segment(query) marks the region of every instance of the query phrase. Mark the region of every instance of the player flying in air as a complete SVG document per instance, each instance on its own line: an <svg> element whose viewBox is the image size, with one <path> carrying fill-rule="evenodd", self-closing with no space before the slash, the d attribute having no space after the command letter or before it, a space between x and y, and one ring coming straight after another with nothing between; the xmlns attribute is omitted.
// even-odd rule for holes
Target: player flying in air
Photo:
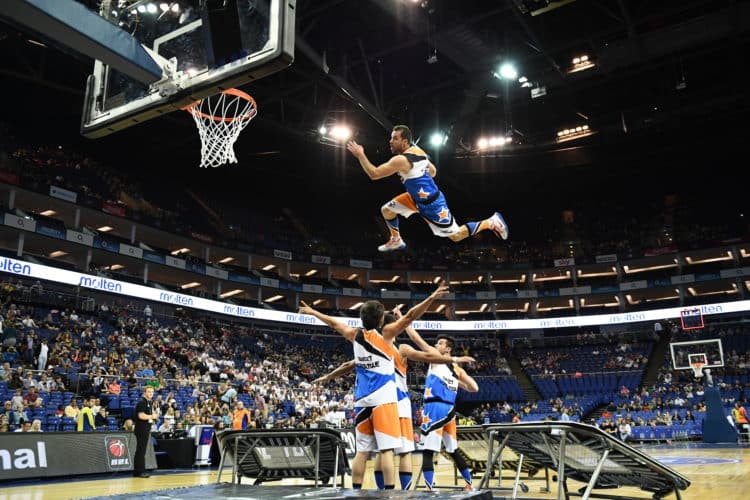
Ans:
<svg viewBox="0 0 750 500"><path fill-rule="evenodd" d="M363 169L370 179L376 180L398 174L404 185L406 192L394 198L380 208L390 233L390 240L377 248L383 252L403 249L406 245L400 234L398 216L408 217L418 212L425 220L435 235L449 238L453 241L457 242L488 229L504 240L508 238L508 226L500 213L496 212L486 219L458 226L448 206L444 196L435 183L436 168L423 150L412 144L412 133L406 125L396 125L393 129L389 143L391 151L394 155L389 161L378 166L373 165L367 157L362 146L353 141L347 143L347 148L358 160Z"/></svg>

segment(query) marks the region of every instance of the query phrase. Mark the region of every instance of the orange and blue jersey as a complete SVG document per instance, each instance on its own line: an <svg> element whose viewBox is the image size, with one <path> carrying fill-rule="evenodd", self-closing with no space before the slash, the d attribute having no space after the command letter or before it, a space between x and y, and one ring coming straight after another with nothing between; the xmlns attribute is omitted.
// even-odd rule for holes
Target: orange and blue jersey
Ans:
<svg viewBox="0 0 750 500"><path fill-rule="evenodd" d="M399 418L411 418L411 407L410 394L406 377L408 360L404 358L396 351L396 355L394 359L396 387L397 387L398 402Z"/></svg>
<svg viewBox="0 0 750 500"><path fill-rule="evenodd" d="M428 370L425 382L424 403L437 401L454 405L456 400L458 388L458 381L463 370L457 365L453 363L449 364L431 364Z"/></svg>
<svg viewBox="0 0 750 500"><path fill-rule="evenodd" d="M369 330L359 329L353 341L356 378L355 397L355 407L374 407L388 403L396 403L398 399L396 387L394 359L394 348L375 330Z"/></svg>
<svg viewBox="0 0 750 500"><path fill-rule="evenodd" d="M424 218L440 227L447 227L453 224L453 218L447 206L447 202L443 194L439 189L429 172L430 161L426 153L420 148L416 146L410 146L403 154L411 165L411 169L406 173L398 173L405 188L415 203L417 210Z"/></svg>
<svg viewBox="0 0 750 500"><path fill-rule="evenodd" d="M420 424L421 434L426 435L435 430L440 429L452 422L455 414L455 404L458 388L458 383L462 370L457 364L430 364L425 382L423 418Z"/></svg>

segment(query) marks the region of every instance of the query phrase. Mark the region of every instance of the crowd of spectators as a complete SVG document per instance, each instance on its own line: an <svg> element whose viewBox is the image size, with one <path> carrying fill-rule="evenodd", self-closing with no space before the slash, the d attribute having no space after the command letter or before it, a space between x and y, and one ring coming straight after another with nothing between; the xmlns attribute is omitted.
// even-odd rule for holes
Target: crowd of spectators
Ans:
<svg viewBox="0 0 750 500"><path fill-rule="evenodd" d="M271 211L249 211L204 199L195 193L188 195L181 189L148 191L149 185L134 180L104 163L66 147L45 145L21 146L14 142L4 144L5 151L0 151L0 171L17 176L20 186L47 194L52 184L79 194L78 203L186 235L198 234L219 244L260 253L270 253L275 248L287 249L299 255L323 254L339 260L354 255L373 259L378 268L395 268L406 264L411 268L429 268L437 264L452 269L494 268L512 264L547 263L556 258L574 257L583 259L604 254L616 254L623 258L639 257L649 248L682 246L690 248L746 235L748 228L704 223L699 207L692 207L689 200L677 207L667 203L643 203L637 212L615 200L605 201L610 204L605 211L598 203L594 212L585 204L569 212L573 215L560 218L558 213L540 216L534 224L534 231L516 232L517 236L500 246L481 241L453 244L431 238L430 244L421 244L426 235L415 234L416 241L403 252L382 256L373 251L385 234L376 217L362 219L354 214L339 214L340 222L333 227L290 209ZM359 227L357 239L341 237L339 227Z"/></svg>

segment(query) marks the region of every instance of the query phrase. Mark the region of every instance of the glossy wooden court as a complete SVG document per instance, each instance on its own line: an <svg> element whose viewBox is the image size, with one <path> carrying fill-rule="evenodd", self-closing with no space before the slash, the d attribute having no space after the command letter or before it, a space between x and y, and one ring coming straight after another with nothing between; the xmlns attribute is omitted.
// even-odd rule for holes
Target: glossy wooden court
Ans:
<svg viewBox="0 0 750 500"><path fill-rule="evenodd" d="M682 498L687 500L700 499L745 500L750 496L750 445L722 445L678 444L671 446L641 446L641 450L692 480L692 485L682 493ZM98 497L210 484L216 481L217 472L206 468L202 470L175 472L159 472L146 479L136 478L123 474L89 480L75 480L65 479L16 482L5 485L0 484L0 500L43 500ZM544 481L529 481L529 492L519 494L519 498L556 498L558 484L552 481L550 493L539 492ZM453 469L442 456L436 469L439 486L446 486L453 483ZM628 495L639 498L650 498L650 494L633 488L622 488L606 492L616 495ZM365 481L365 488L375 488L369 471ZM510 497L510 492L494 492L496 498ZM569 484L571 491L575 491L579 485L572 480ZM420 461L419 457L415 456L415 471ZM231 474L224 474L222 478L229 480ZM508 486L510 481L505 481L503 486ZM666 498L676 498L672 495Z"/></svg>

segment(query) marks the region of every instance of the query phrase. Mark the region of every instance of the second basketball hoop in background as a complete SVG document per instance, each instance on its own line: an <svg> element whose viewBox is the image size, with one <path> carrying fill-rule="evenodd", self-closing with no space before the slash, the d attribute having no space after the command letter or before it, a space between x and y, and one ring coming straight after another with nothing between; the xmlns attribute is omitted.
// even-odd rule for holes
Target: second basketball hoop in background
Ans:
<svg viewBox="0 0 750 500"><path fill-rule="evenodd" d="M200 168L217 167L224 164L238 162L234 149L234 145L241 132L257 114L257 108L255 100L245 92L234 88L230 88L219 93L194 102L183 108L192 115L198 129L201 141L201 159Z"/></svg>

